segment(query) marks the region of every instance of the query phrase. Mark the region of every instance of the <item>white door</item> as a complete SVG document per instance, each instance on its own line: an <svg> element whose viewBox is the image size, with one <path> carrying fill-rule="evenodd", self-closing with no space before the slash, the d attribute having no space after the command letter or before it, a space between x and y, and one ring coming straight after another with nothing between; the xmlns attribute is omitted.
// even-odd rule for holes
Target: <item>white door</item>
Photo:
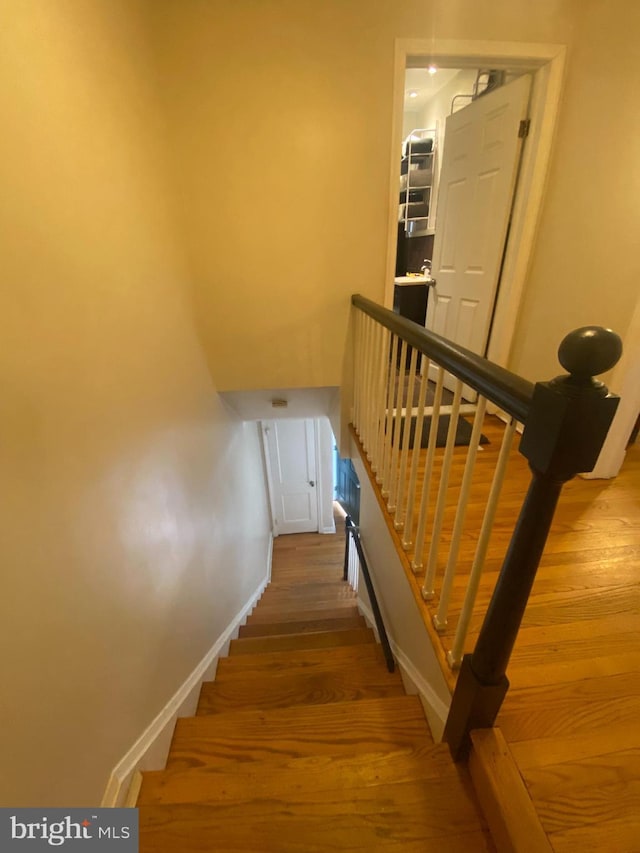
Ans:
<svg viewBox="0 0 640 853"><path fill-rule="evenodd" d="M281 419L262 422L267 452L272 510L275 535L318 531L317 467L315 425L313 419Z"/></svg>
<svg viewBox="0 0 640 853"><path fill-rule="evenodd" d="M522 144L521 123L527 116L531 78L526 75L480 98L447 118L438 200L432 271L436 283L429 291L426 327L431 330L481 355L485 354L496 295Z"/></svg>

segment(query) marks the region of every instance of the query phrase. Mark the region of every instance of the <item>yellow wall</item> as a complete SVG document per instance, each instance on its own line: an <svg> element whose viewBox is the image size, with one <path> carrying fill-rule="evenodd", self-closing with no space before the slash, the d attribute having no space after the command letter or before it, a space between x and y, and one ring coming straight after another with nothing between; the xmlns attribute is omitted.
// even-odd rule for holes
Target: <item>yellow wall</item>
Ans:
<svg viewBox="0 0 640 853"><path fill-rule="evenodd" d="M557 345L569 330L589 323L610 326L624 338L640 296L640 253L637 246L640 227L640 114L635 94L640 90L640 4L633 0L589 0L579 5L575 37L570 56L554 154L537 241L511 359L511 368L534 380L562 373L555 356Z"/></svg>
<svg viewBox="0 0 640 853"><path fill-rule="evenodd" d="M236 422L218 401L195 333L184 261L176 240L159 141L163 126L154 104L142 18L136 0L21 0L0 5L0 388L1 567L0 627L0 806L98 804L111 769L178 688L258 586L266 566L268 522L257 428Z"/></svg>
<svg viewBox="0 0 640 853"><path fill-rule="evenodd" d="M185 238L191 252L202 333L214 378L220 389L339 385L350 293L359 291L382 302L387 248L394 47L395 37L449 38L568 42L573 28L573 3L568 0L494 0L490 4L469 0L407 0L373 3L363 0L280 0L276 3L187 0L161 0L151 5L150 18L175 156L175 177L183 192L181 210Z"/></svg>

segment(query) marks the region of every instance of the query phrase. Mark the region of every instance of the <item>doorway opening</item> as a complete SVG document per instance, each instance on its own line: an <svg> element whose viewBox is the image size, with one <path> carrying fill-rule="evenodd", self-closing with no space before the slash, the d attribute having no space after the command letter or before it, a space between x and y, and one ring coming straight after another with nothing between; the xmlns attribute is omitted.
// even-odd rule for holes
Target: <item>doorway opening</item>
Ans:
<svg viewBox="0 0 640 853"><path fill-rule="evenodd" d="M559 45L541 44L432 40L428 41L399 39L396 44L390 199L390 209L385 304L393 306L397 275L399 220L399 192L403 146L409 136L417 136L419 140L431 137L434 149L431 191L412 198L412 176L408 176L404 204L424 206L408 208L404 230L409 256L398 263L398 272L425 273L423 279L436 279L430 284L425 326L460 341L483 327L484 342L468 347L507 367L518 313L533 245L550 156L552 140L559 107L565 48ZM515 84L526 75L530 80L530 91L525 98L528 108L522 118L529 119L527 140L519 167L517 192L511 189L510 206L502 226L504 231L498 257L498 269L492 297L493 307L484 323L476 322L479 315L473 299L463 299L463 311L451 311L451 299L434 297L433 290L438 284L438 240L446 266L451 260L459 230L451 228L440 237L438 232L443 230L443 171L448 148L457 135L446 128L447 122L461 114L471 115L485 99ZM420 96L411 97L411 91L417 91L411 72L420 71L427 77L430 65L438 69L432 77L450 78L439 89L443 101L446 87L457 83L459 88L448 101L444 122L436 124L424 110L405 121L405 98L418 102ZM492 217L475 216L484 228L476 238L475 246L483 246ZM455 217L457 224L474 218L461 203ZM463 194L454 180L448 186L454 202L460 202ZM491 69L478 86L478 69ZM492 134L502 122L496 121L491 129ZM487 93L478 97L480 84ZM516 137L521 130L517 120ZM497 289L497 276L503 285ZM510 237L505 248L507 229ZM420 170L419 162L411 167Z"/></svg>

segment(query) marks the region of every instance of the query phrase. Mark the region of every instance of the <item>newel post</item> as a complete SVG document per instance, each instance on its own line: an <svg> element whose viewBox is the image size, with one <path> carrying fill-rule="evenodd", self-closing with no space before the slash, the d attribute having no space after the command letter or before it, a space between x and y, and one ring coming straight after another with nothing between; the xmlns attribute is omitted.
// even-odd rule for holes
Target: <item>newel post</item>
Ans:
<svg viewBox="0 0 640 853"><path fill-rule="evenodd" d="M487 728L493 725L509 685L506 671L563 485L579 473L591 471L594 467L617 408L619 397L608 393L606 386L592 377L611 369L617 363L622 351L621 339L613 332L601 327L583 327L566 336L558 349L559 362L569 373L549 381L536 384L529 413L520 445L520 451L529 461L532 478L487 612L473 654L464 655L443 737L456 760L463 757L469 749L469 732L476 728Z"/></svg>

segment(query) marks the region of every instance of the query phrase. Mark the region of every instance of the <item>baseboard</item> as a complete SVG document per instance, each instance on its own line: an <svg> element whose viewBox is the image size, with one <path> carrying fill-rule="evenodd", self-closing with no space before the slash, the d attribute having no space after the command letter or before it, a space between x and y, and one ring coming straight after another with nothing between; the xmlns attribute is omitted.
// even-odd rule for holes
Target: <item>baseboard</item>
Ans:
<svg viewBox="0 0 640 853"><path fill-rule="evenodd" d="M265 578L240 611L236 614L208 652L112 771L100 807L123 807L134 776L139 771L164 769L177 717L190 716L195 712L202 682L214 678L218 659L243 621L259 600L271 577L271 561L273 537L270 537L267 556L268 564Z"/></svg>
<svg viewBox="0 0 640 853"><path fill-rule="evenodd" d="M401 673L407 693L419 695L424 707L434 740L438 742L441 740L449 710L448 706L440 698L416 667L391 636L389 636L389 643ZM368 605L358 598L357 606L367 623L373 630L378 642L380 641L373 614Z"/></svg>
<svg viewBox="0 0 640 853"><path fill-rule="evenodd" d="M319 533L324 534L335 534L336 530L335 523L331 526L327 526L319 528Z"/></svg>

